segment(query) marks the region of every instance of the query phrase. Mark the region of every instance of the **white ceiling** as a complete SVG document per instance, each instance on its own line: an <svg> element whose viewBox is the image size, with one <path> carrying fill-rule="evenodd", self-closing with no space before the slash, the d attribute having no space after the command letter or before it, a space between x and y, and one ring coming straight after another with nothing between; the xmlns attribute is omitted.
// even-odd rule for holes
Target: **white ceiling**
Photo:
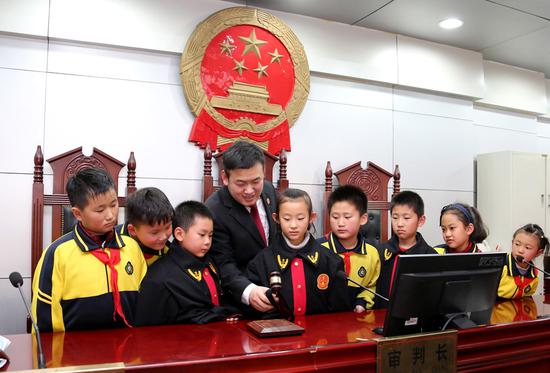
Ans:
<svg viewBox="0 0 550 373"><path fill-rule="evenodd" d="M545 73L546 77L550 79L550 0L239 0L232 1L245 5L304 15L343 23L401 34L481 52L486 60L495 61ZM465 22L461 28L453 30L443 30L438 27L438 22L451 16L461 18Z"/></svg>

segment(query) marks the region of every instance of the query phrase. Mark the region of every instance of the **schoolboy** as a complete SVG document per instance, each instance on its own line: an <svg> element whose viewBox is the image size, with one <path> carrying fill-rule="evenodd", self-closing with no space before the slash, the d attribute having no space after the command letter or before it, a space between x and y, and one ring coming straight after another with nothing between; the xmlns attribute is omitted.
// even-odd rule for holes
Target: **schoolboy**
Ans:
<svg viewBox="0 0 550 373"><path fill-rule="evenodd" d="M114 183L110 175L102 169L89 168L80 170L68 180L66 188L71 205L71 210L78 222L71 231L53 242L43 253L37 266L33 280L32 312L37 321L38 327L43 331L60 331L80 329L90 329L129 326L133 323L133 313L139 285L147 270L146 263L136 242L128 237L124 237L114 230L118 213L119 205Z"/></svg>
<svg viewBox="0 0 550 373"><path fill-rule="evenodd" d="M378 247L381 263L381 269L380 276L377 283L377 293L389 298L392 289L393 277L398 259L399 255L432 254L438 254L435 250L425 242L421 234L417 230L425 224L424 205L422 198L417 193L410 191L403 191L393 196L390 204L391 222L393 234L389 240ZM380 308L384 308L388 306L387 302L377 297L375 300L375 307Z"/></svg>
<svg viewBox="0 0 550 373"><path fill-rule="evenodd" d="M377 280L380 274L380 259L377 249L366 241L364 237L359 233L361 226L367 223L368 219L367 209L368 199L364 192L357 187L350 185L342 185L332 192L327 203L331 232L324 237L318 239L320 244L343 258L346 275L356 282L371 290L372 292L362 289L353 283L348 281L348 287L350 298L355 311L359 313L374 306L374 293Z"/></svg>
<svg viewBox="0 0 550 373"><path fill-rule="evenodd" d="M196 201L186 201L176 207L173 222L173 233L174 239L167 254L150 267L148 272L141 285L136 308L136 325L149 325L183 323L196 323L201 324L214 321L225 320L232 320L238 318L238 309L225 305L221 297L221 289L219 277L219 269L208 254L212 242L213 228L213 216L205 205Z"/></svg>
<svg viewBox="0 0 550 373"><path fill-rule="evenodd" d="M169 239L172 233L172 219L174 214L174 210L170 202L164 193L157 188L151 187L147 187L138 190L127 197L126 210L126 223L119 225L115 228L120 234L127 235L137 241L148 265L149 266L168 252L169 246Z"/></svg>

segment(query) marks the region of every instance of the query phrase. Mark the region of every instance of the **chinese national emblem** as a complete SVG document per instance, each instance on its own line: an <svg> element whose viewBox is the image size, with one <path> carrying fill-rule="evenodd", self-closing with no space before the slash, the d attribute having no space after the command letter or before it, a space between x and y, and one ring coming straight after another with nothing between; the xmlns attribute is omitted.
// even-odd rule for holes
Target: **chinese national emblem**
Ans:
<svg viewBox="0 0 550 373"><path fill-rule="evenodd" d="M199 24L189 39L181 60L180 71L186 99L196 118L188 140L204 148L208 142L212 149L225 149L238 140L252 141L275 156L283 149L290 151L289 129L297 119L305 104L309 91L309 68L303 47L294 34L281 20L266 12L258 9L238 7L219 11Z"/></svg>
<svg viewBox="0 0 550 373"><path fill-rule="evenodd" d="M317 285L318 289L322 290L326 290L327 289L329 284L329 280L330 280L328 275L324 273L321 273L317 278Z"/></svg>

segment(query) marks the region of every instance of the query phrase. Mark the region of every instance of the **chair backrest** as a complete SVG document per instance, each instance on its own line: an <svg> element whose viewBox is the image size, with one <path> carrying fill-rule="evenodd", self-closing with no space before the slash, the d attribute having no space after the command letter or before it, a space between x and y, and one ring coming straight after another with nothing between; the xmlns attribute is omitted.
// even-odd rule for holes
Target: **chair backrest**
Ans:
<svg viewBox="0 0 550 373"><path fill-rule="evenodd" d="M214 156L208 143L204 150L203 183L203 191L202 200L206 201L208 197L222 187L222 183L221 172L223 168L222 161L223 151L218 151ZM276 163L279 162L279 175L276 188L279 192L287 189L289 184L287 177L287 159L286 152L283 148L278 157L269 153L264 150L265 160L265 178L271 182L273 182L273 169ZM212 158L215 159L218 170L218 184L214 185L214 179L212 175Z"/></svg>
<svg viewBox="0 0 550 373"><path fill-rule="evenodd" d="M71 229L75 221L70 209L70 204L65 187L68 179L81 169L91 167L104 169L111 175L114 181L118 196L118 179L120 171L126 164L95 148L91 156L87 156L82 153L82 146L47 160L53 171L53 194L44 194L43 173L43 166L44 160L41 146L38 146L34 157L33 199L32 210L31 273L33 273L42 253L43 248L44 206L52 206L52 241L56 239ZM132 194L136 190L135 183L135 176L136 162L132 151L128 161L128 169L126 195ZM126 206L126 197L118 197L120 206Z"/></svg>
<svg viewBox="0 0 550 373"><path fill-rule="evenodd" d="M396 165L393 174L376 165L372 162L367 162L367 167L363 169L360 161L334 173L329 160L325 170L325 184L323 218L323 230L326 235L330 230L329 215L327 205L328 199L333 189L333 174L337 178L339 185L345 185L349 184L354 185L362 189L368 197L368 212L369 220L361 229L361 233L370 241L377 244L388 240L388 219L390 207L390 198L388 198L388 185L389 181L393 176L393 195L397 194L400 190L400 179L401 177L398 164Z"/></svg>

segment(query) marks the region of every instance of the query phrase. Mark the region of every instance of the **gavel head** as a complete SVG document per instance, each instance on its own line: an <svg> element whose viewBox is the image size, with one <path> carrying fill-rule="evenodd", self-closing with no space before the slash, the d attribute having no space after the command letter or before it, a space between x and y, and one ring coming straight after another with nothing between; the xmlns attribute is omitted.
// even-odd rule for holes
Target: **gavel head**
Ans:
<svg viewBox="0 0 550 373"><path fill-rule="evenodd" d="M274 294L278 294L280 292L282 285L281 276L280 272L276 271L274 271L269 274L269 284L270 288Z"/></svg>

